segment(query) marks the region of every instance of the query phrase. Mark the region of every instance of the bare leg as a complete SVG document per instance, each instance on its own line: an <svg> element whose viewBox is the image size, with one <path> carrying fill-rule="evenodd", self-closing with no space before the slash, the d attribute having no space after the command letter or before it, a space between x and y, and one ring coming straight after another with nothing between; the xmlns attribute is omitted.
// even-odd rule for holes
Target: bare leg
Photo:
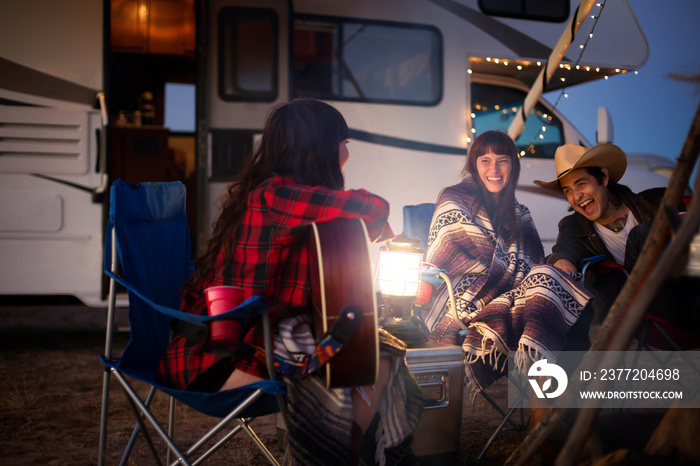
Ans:
<svg viewBox="0 0 700 466"><path fill-rule="evenodd" d="M257 382L263 380L262 378L252 375L240 370L235 370L229 377L220 389L220 391L237 388L245 385Z"/></svg>

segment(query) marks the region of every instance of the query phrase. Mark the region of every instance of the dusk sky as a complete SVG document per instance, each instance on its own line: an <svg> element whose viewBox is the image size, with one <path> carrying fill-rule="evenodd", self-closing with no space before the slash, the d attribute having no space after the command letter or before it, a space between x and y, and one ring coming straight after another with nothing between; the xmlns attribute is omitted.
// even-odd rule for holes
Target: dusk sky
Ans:
<svg viewBox="0 0 700 466"><path fill-rule="evenodd" d="M700 101L700 84L692 84L673 80L668 74L700 75L700 0L631 0L630 2L649 44L649 58L638 74L628 73L567 89L568 98L562 98L557 108L571 120L594 145L595 143L597 111L598 106L607 106L614 124L614 143L628 153L653 153L675 160L679 155ZM559 91L545 94L545 98L554 104L559 95Z"/></svg>

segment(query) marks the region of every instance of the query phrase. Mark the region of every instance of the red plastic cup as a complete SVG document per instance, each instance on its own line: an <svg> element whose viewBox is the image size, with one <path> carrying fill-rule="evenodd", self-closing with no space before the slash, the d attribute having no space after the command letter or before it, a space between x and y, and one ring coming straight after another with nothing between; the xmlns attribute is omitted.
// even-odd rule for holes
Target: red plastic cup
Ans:
<svg viewBox="0 0 700 466"><path fill-rule="evenodd" d="M208 309L210 316L216 316L231 310L241 304L244 300L244 288L233 286L215 286L205 289L205 296ZM221 320L210 322L210 339L213 344L235 344L240 338L240 322L237 320Z"/></svg>
<svg viewBox="0 0 700 466"><path fill-rule="evenodd" d="M422 305L427 304L430 300L433 290L433 286L427 282L421 281L419 285L418 293L415 302L418 305Z"/></svg>

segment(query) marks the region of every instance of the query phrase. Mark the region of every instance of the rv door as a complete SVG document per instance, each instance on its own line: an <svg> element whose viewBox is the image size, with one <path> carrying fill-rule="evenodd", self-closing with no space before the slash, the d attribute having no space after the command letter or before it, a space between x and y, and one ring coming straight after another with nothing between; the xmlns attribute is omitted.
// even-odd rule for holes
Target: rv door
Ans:
<svg viewBox="0 0 700 466"><path fill-rule="evenodd" d="M199 240L208 237L208 228L217 217L217 200L223 193L227 184L234 180L240 171L244 159L252 150L254 144L261 133L269 110L274 106L289 99L290 2L286 0L216 0L209 3L206 43L207 49L206 63L203 68L205 85L206 167L200 162L200 182L206 189L198 210L204 214L200 222Z"/></svg>

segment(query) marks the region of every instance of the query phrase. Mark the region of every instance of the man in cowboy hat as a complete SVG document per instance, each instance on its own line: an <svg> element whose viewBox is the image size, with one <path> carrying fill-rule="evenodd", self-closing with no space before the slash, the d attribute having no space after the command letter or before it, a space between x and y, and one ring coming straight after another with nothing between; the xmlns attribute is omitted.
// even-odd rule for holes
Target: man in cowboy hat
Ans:
<svg viewBox="0 0 700 466"><path fill-rule="evenodd" d="M621 270L623 266L629 272L634 264L650 230L651 223L664 195L665 188L653 188L635 194L628 187L617 183L625 173L627 163L625 154L620 148L612 144L600 144L590 149L574 144L565 144L557 149L555 156L556 179L552 181L534 181L537 185L564 195L575 213L563 218L559 223L559 233L551 254L547 258L547 263L568 272L576 272L584 259L602 255L620 265L616 267L606 267L601 273L589 275L585 285L594 295L594 307L597 320L602 321L626 280L626 273ZM678 291L687 286L682 280L671 280L666 282L649 309L665 308L683 293Z"/></svg>
<svg viewBox="0 0 700 466"><path fill-rule="evenodd" d="M600 255L606 255L617 263L630 267L636 259L636 252L629 251L628 240L631 233L636 250L645 236L663 196L665 188L655 188L635 194L627 187L618 183L624 174L627 166L626 156L620 148L612 144L600 144L590 149L574 144L565 144L557 149L555 156L556 179L552 181L534 181L541 187L563 193L574 212L560 221L557 241L547 259L547 263L569 272L575 272L583 259ZM644 226L634 229L638 224Z"/></svg>

